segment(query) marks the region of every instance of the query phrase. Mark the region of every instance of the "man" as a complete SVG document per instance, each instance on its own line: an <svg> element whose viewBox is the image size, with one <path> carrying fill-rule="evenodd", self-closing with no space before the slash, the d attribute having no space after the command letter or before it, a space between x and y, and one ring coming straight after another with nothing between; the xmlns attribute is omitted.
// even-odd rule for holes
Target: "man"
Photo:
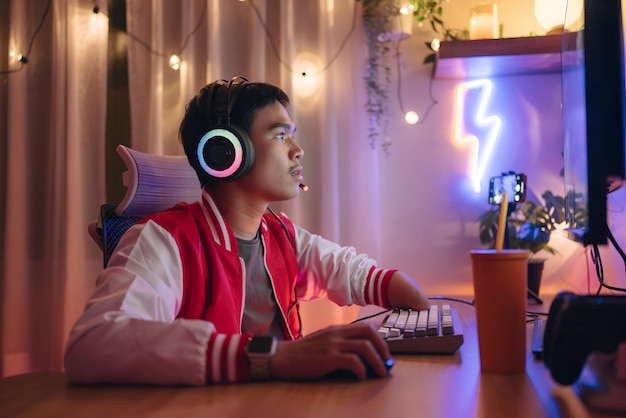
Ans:
<svg viewBox="0 0 626 418"><path fill-rule="evenodd" d="M348 371L361 380L371 374L382 377L388 373L382 362L391 358L385 343L368 324L334 326L303 337L297 303L326 295L339 305L376 304L384 307L427 308L430 304L412 279L406 273L378 268L375 261L349 247L342 247L294 225L285 217L270 211L269 203L297 197L303 181L301 160L304 152L294 138L296 128L287 111L288 97L281 89L265 83L251 83L239 76L229 82L222 80L207 85L189 103L179 131L184 150L203 187L201 201L191 204L180 204L171 209L148 217L127 231L97 281L97 289L71 332L65 355L66 372L71 381L84 383L113 382L196 385L254 380L305 380L322 378L336 371Z"/></svg>

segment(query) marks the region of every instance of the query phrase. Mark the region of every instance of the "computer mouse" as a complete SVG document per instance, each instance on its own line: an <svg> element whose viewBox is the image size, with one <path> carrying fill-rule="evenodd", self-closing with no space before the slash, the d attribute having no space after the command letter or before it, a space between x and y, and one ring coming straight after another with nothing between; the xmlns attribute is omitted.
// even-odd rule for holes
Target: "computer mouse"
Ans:
<svg viewBox="0 0 626 418"><path fill-rule="evenodd" d="M326 379L349 380L357 380L357 378L353 371L348 369L339 369L326 375ZM377 375L371 366L367 362L363 361L366 368L366 374L367 378L378 378L381 377ZM387 370L388 375L395 363L394 358L390 358L382 363Z"/></svg>

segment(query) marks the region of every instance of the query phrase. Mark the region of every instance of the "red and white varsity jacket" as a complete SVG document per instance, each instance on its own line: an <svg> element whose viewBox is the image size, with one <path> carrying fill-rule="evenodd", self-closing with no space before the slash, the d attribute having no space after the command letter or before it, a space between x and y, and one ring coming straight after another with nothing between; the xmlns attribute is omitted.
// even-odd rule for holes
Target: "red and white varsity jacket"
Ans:
<svg viewBox="0 0 626 418"><path fill-rule="evenodd" d="M129 229L120 241L107 266L98 277L95 292L88 302L84 312L71 331L65 354L65 369L70 381L84 383L121 382L178 385L197 385L248 380L248 368L244 348L249 336L241 333L245 296L245 278L243 260L239 258L236 239L220 213L209 191L204 190L200 201L192 204L180 204L168 210L148 217ZM343 247L298 227L282 216L285 227L272 215L267 214L261 222L261 241L264 248L264 260L284 324L285 339L295 339L300 329L295 304L296 300L314 300L325 295L339 305L357 305L374 304L389 308L386 295L389 278L395 270L377 269L375 261L349 247Z"/></svg>

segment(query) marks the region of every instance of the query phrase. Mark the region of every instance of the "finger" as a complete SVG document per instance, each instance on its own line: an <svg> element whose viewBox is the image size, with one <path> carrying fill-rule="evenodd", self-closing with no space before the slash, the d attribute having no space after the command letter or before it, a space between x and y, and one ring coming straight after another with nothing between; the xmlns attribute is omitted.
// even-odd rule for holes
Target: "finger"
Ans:
<svg viewBox="0 0 626 418"><path fill-rule="evenodd" d="M352 373L354 377L360 380L363 380L367 378L367 373L366 366L359 355L352 352L346 352L339 354L337 354L336 359L338 365L333 372L341 371L343 372L348 371Z"/></svg>
<svg viewBox="0 0 626 418"><path fill-rule="evenodd" d="M356 339L366 339L371 342L375 350L382 359L387 361L391 356L387 344L378 333L374 325L370 323L361 323L348 326L350 330L345 333L346 338Z"/></svg>
<svg viewBox="0 0 626 418"><path fill-rule="evenodd" d="M351 360L349 364L343 364L339 367L346 370L348 367L360 378L365 378L369 375L383 377L388 375L388 370L384 363L387 359L382 358L370 340L366 339L348 339L341 343L339 348L342 353L346 353L350 355L349 357L342 357L347 360Z"/></svg>

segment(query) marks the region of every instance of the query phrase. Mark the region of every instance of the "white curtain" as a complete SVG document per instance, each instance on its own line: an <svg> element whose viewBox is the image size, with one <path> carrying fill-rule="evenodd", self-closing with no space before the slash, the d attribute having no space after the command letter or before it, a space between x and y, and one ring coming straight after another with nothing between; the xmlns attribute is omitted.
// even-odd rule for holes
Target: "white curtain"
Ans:
<svg viewBox="0 0 626 418"><path fill-rule="evenodd" d="M61 370L63 349L72 324L81 313L101 267L102 256L85 229L105 200L105 152L108 18L106 1L87 0L11 0L0 2L0 12L10 16L0 30L1 53L15 50L24 54L33 39L27 65L12 59L2 70L0 90L1 141L0 168L0 232L2 239L0 249L0 375L6 376L29 371ZM203 86L216 79L242 75L254 81L267 81L285 89L292 99L290 112L298 127L297 138L305 150L304 174L310 190L291 202L278 203L274 206L306 228L376 257L379 252L378 152L370 150L363 114L363 63L365 59L360 2L343 0L274 0L247 2L215 0L126 0L132 147L157 154L182 154L177 132L186 102ZM325 300L303 305L304 333L332 323L345 322L356 316L356 309L340 309ZM306 81L313 81L312 94L304 91L300 61L315 63ZM183 63L179 72L169 68L168 55L178 51ZM96 5L101 13L92 13Z"/></svg>
<svg viewBox="0 0 626 418"><path fill-rule="evenodd" d="M61 369L63 348L71 326L83 309L86 298L92 290L95 276L101 265L101 255L86 233L86 224L96 216L99 205L104 199L104 151L107 59L107 34L106 3L99 6L103 14L93 14L94 2L90 0L12 0L3 3L2 12L9 13L9 26L1 30L3 43L28 57L26 65L14 60L2 69L2 114L6 124L1 127L3 150L0 160L3 200L0 224L2 233L0 291L1 374L5 376L23 372Z"/></svg>

